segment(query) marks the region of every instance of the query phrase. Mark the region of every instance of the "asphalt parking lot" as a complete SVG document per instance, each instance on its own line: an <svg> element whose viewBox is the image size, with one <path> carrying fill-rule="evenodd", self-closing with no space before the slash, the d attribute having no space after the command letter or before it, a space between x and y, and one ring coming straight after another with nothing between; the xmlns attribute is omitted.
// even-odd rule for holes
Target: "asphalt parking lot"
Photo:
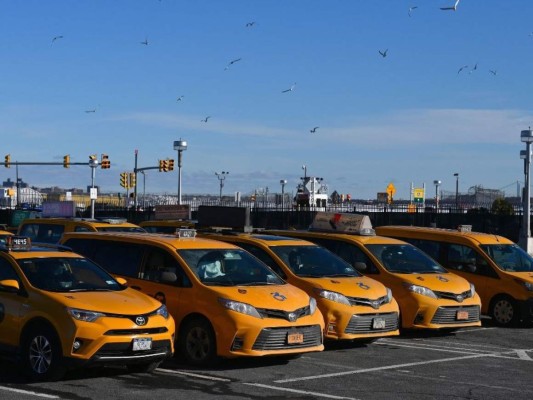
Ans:
<svg viewBox="0 0 533 400"><path fill-rule="evenodd" d="M7 399L168 399L172 398L203 399L215 397L222 399L279 399L283 398L350 399L529 399L533 398L533 328L501 328L493 326L490 320L483 320L483 326L446 334L434 334L411 332L398 337L380 339L368 345L358 345L351 343L328 343L324 352L306 354L291 360L282 360L277 358L224 360L215 367L207 369L195 369L184 364L177 358L168 361L152 374L129 374L122 368L95 368L70 372L64 381L51 383L29 383L20 377L12 363L5 361L0 362L0 399Z"/></svg>

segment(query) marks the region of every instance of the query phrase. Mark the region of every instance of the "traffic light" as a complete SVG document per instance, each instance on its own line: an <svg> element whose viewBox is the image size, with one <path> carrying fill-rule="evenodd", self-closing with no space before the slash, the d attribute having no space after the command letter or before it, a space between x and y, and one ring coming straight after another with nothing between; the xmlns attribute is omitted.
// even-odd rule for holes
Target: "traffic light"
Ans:
<svg viewBox="0 0 533 400"><path fill-rule="evenodd" d="M70 157L69 155L65 155L63 158L63 167L65 168L69 168L70 164Z"/></svg>
<svg viewBox="0 0 533 400"><path fill-rule="evenodd" d="M129 176L129 187L132 188L136 186L136 174L134 173L130 173Z"/></svg>
<svg viewBox="0 0 533 400"><path fill-rule="evenodd" d="M107 154L102 154L101 157L101 168L104 169L109 169L110 167L110 162L109 158Z"/></svg>
<svg viewBox="0 0 533 400"><path fill-rule="evenodd" d="M166 160L159 160L159 170L160 172L165 171L166 165Z"/></svg>
<svg viewBox="0 0 533 400"><path fill-rule="evenodd" d="M125 188L128 188L128 173L126 172L124 172L120 174L120 185Z"/></svg>
<svg viewBox="0 0 533 400"><path fill-rule="evenodd" d="M168 171L173 171L174 169L174 160L172 159L168 159L170 160L167 160Z"/></svg>
<svg viewBox="0 0 533 400"><path fill-rule="evenodd" d="M6 168L10 168L10 154L8 154L5 156L5 160L4 165Z"/></svg>

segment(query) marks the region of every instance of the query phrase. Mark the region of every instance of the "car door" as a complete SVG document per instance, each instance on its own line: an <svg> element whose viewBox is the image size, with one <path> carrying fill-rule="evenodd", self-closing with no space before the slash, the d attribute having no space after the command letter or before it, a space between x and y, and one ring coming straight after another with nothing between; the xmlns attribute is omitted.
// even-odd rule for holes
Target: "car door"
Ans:
<svg viewBox="0 0 533 400"><path fill-rule="evenodd" d="M20 311L23 304L27 301L27 297L13 291L12 289L0 286L0 349L4 350L13 350L18 345L18 341L20 329ZM5 280L16 280L22 288L22 282L14 268L9 261L0 253L0 281Z"/></svg>

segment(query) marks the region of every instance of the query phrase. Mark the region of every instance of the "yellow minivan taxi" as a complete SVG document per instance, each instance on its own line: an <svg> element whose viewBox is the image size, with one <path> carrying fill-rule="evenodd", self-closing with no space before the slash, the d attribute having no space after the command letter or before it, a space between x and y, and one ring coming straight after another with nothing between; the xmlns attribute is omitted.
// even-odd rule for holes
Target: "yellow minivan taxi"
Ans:
<svg viewBox="0 0 533 400"><path fill-rule="evenodd" d="M420 248L447 268L474 284L482 300L482 313L491 316L495 323L502 326L513 325L522 322L527 324L533 322L533 258L516 244L507 238L498 235L472 232L470 225L461 225L456 230L450 229L430 228L406 226L384 226L375 228L380 234L400 238Z"/></svg>
<svg viewBox="0 0 533 400"><path fill-rule="evenodd" d="M25 373L33 380L59 380L69 368L90 365L101 365L112 364L125 365L133 372L149 372L174 353L175 324L166 307L157 300L124 286L125 280L117 280L87 258L62 248L46 246L42 247L32 245L30 239L18 236L10 236L0 248L0 349L3 354L20 361Z"/></svg>
<svg viewBox="0 0 533 400"><path fill-rule="evenodd" d="M61 242L99 264L115 275L127 278L131 287L158 298L165 303L176 321L177 331L177 348L189 363L196 365L208 365L217 360L218 356L229 358L241 356L290 356L307 352L323 350L323 334L324 322L315 300L300 289L285 282L270 269L246 251L232 244L208 239L196 238L194 230L184 229L175 235L140 233L65 233Z"/></svg>
<svg viewBox="0 0 533 400"><path fill-rule="evenodd" d="M106 218L98 219L53 217L51 218L33 218L23 220L19 226L17 234L28 237L34 242L45 243L58 243L61 237L64 232L89 232L93 231L108 232L116 232L120 231L133 232L145 232L145 230L139 226L128 222L122 218Z"/></svg>
<svg viewBox="0 0 533 400"><path fill-rule="evenodd" d="M352 266L326 249L306 240L258 233L253 234L241 232L199 232L204 237L229 242L243 248L261 260L288 282L300 288L316 299L319 308L325 320L325 339L358 340L362 342L370 341L379 337L399 335L399 307L390 290L376 280L363 276Z"/></svg>
<svg viewBox="0 0 533 400"><path fill-rule="evenodd" d="M338 213L318 212L309 231L266 231L270 233L302 238L314 242L331 250L366 275L380 282L391 289L394 297L399 304L402 327L408 329L440 329L451 330L464 327L481 326L480 313L481 301L473 285L463 278L448 271L416 247L400 240L375 235L368 216Z"/></svg>
<svg viewBox="0 0 533 400"><path fill-rule="evenodd" d="M151 233L168 233L172 234L176 232L176 230L184 228L194 228L195 224L193 221L185 220L147 220L139 223L139 226Z"/></svg>

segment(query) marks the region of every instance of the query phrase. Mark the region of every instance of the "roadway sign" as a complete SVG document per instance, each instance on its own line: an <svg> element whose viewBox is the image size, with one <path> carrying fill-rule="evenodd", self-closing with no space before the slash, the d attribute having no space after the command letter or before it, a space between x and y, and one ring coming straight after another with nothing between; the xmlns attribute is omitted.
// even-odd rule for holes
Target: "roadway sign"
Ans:
<svg viewBox="0 0 533 400"><path fill-rule="evenodd" d="M391 183L388 184L386 191L388 195L388 202L390 205L393 201L393 195L395 194L396 190L393 184Z"/></svg>
<svg viewBox="0 0 533 400"><path fill-rule="evenodd" d="M424 192L424 188L414 188L413 191L414 202L417 203L423 203L424 201L425 194Z"/></svg>

